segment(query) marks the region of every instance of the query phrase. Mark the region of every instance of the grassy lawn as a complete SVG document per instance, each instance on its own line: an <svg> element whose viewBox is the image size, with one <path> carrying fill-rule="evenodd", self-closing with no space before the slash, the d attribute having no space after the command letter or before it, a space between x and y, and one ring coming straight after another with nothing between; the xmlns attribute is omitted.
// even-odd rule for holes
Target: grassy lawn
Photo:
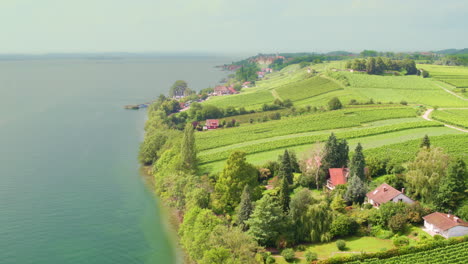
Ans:
<svg viewBox="0 0 468 264"><path fill-rule="evenodd" d="M380 251L384 249L389 249L394 247L391 240L386 240L373 237L349 237L344 239L346 243L347 248L345 252L351 252L355 253L366 252L376 252ZM338 250L335 243L336 241L331 242L307 245L307 249L311 249L318 254L318 259L325 259L331 257L336 254L348 254L342 252ZM305 252L299 251L295 253L297 259L295 263L306 263L306 262L303 256ZM282 256L276 256L277 263L287 263Z"/></svg>

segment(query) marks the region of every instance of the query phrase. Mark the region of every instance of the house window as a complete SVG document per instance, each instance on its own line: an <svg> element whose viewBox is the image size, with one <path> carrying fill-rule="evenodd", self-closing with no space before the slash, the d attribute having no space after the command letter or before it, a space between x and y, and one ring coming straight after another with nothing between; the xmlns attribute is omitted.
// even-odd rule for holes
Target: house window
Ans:
<svg viewBox="0 0 468 264"><path fill-rule="evenodd" d="M400 198L399 200L398 198L398 202L403 202L403 199Z"/></svg>

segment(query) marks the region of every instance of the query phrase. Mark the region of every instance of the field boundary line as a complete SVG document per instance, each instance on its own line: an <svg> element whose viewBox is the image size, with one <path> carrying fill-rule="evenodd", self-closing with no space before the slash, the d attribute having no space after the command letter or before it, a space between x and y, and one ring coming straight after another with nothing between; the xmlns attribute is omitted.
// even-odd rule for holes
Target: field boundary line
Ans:
<svg viewBox="0 0 468 264"><path fill-rule="evenodd" d="M343 89L347 88L346 87L346 86L337 80L324 74L320 74L319 76L321 77L329 80L336 83L337 84Z"/></svg>
<svg viewBox="0 0 468 264"><path fill-rule="evenodd" d="M445 91L459 98L460 99L465 100L463 101L468 101L468 98L465 98L445 88L438 83L436 82L433 83Z"/></svg>

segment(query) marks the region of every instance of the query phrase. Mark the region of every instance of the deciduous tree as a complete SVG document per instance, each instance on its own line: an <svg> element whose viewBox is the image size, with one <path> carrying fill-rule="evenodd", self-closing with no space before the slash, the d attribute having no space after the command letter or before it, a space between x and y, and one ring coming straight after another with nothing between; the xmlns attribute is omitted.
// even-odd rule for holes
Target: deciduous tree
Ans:
<svg viewBox="0 0 468 264"><path fill-rule="evenodd" d="M233 151L229 157L223 170L219 176L215 186L215 207L219 212L231 213L240 201L240 197L244 187L248 184L254 191L257 187L257 171L255 167L246 161L246 153L239 151Z"/></svg>
<svg viewBox="0 0 468 264"><path fill-rule="evenodd" d="M250 235L260 244L266 246L273 246L281 234L284 230L285 224L285 216L282 209L278 203L274 198L267 194L257 201L255 208L249 220L247 220L247 225L249 226L249 230L246 232Z"/></svg>

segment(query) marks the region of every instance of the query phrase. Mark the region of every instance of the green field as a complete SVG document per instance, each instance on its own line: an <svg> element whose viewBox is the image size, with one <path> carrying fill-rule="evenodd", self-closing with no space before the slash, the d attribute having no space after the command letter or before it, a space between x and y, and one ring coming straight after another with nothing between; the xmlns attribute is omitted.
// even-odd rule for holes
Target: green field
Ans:
<svg viewBox="0 0 468 264"><path fill-rule="evenodd" d="M338 254L341 255L346 254L347 256L354 253L347 253L348 252L360 253L361 252L377 252L383 249L390 249L394 247L391 240L386 240L373 237L348 237L342 239L346 241L347 250L344 252L339 251L336 246L336 242L334 241L326 243L322 243L307 245L306 248L311 250L317 253L319 259L325 259L333 256ZM297 261L294 263L306 263L304 256L304 251L296 251L296 257ZM284 258L278 255L279 256L274 256L278 263L287 263Z"/></svg>
<svg viewBox="0 0 468 264"><path fill-rule="evenodd" d="M271 104L274 100L274 98L270 91L266 90L260 91L252 91L244 93L237 94L235 95L215 96L210 97L209 100L205 101L204 104L212 105L223 108L230 106L237 108L244 107L249 110L256 110L260 109L263 104Z"/></svg>
<svg viewBox="0 0 468 264"><path fill-rule="evenodd" d="M454 66L429 65L418 65L418 67L426 70L430 72L430 77L444 82L454 86L458 88L468 88L468 67Z"/></svg>
<svg viewBox="0 0 468 264"><path fill-rule="evenodd" d="M411 104L420 104L432 106L449 107L459 107L468 106L468 102L453 95L445 91L430 79L425 79L418 76L386 76L370 75L358 73L342 72L338 72L349 80L350 86L345 88L360 97L372 98L376 101L387 102L398 102L405 101Z"/></svg>
<svg viewBox="0 0 468 264"><path fill-rule="evenodd" d="M442 110L437 110L432 112L431 117L433 119L452 125L464 128L468 128L468 109L440 109Z"/></svg>
<svg viewBox="0 0 468 264"><path fill-rule="evenodd" d="M263 138L270 138L276 136L287 135L306 132L342 128L360 126L366 123L379 120L398 118L416 117L416 110L409 107L394 107L392 108L384 107L382 108L348 109L299 116L266 122L226 129L221 129L196 133L197 147L199 151L210 149Z"/></svg>
<svg viewBox="0 0 468 264"><path fill-rule="evenodd" d="M390 258L386 259L369 259L364 261L360 261L348 262L354 264L361 263L365 263L378 264L382 263L397 264L428 263L426 264L439 263L447 264L458 263L466 263L468 259L468 242L463 242L461 243L447 246L425 251Z"/></svg>
<svg viewBox="0 0 468 264"><path fill-rule="evenodd" d="M342 89L338 84L330 80L318 76L314 77L303 80L305 81L296 82L279 87L275 89L281 99L289 99L293 101L298 101L330 92Z"/></svg>
<svg viewBox="0 0 468 264"><path fill-rule="evenodd" d="M463 157L468 163L468 145L465 143L468 142L468 134L445 127L429 127L412 129L395 132L349 139L350 150L354 149L357 143L361 143L365 151L365 156L375 156L381 159L391 158L394 162L401 163L414 159L418 150L421 139L425 134L429 135L433 146L440 147L444 149L450 155ZM269 151L261 152L248 155L247 160L252 163L257 165L261 165L270 160L276 160L278 156L284 152L284 149L277 149ZM318 144L310 144L300 145L287 148L294 150L300 158L309 153ZM202 171L211 171L216 172L222 170L225 161L221 160L204 164L200 167Z"/></svg>
<svg viewBox="0 0 468 264"><path fill-rule="evenodd" d="M248 154L252 154L261 152L265 152L277 149L283 149L301 145L310 145L318 142L322 142L326 141L330 134L329 132L325 133L313 133L304 133L275 137L259 140L250 141L238 144L208 150L200 153L199 155L200 163L203 164L226 159L233 150L242 150ZM436 122L424 121L418 122L402 123L400 124L368 128L341 130L335 132L336 136L340 138L352 139L397 132L397 131L412 130L422 128L442 127L442 124Z"/></svg>

